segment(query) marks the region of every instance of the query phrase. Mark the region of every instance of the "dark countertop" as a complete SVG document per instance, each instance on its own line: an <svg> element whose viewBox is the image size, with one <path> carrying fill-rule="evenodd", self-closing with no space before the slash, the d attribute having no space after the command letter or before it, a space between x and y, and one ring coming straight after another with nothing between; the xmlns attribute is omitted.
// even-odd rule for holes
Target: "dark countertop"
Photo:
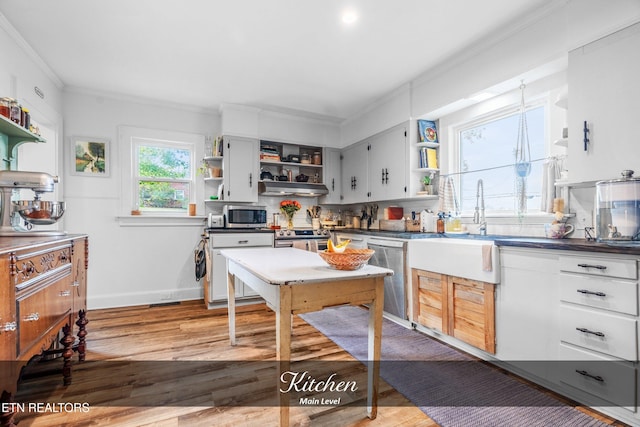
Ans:
<svg viewBox="0 0 640 427"><path fill-rule="evenodd" d="M205 228L205 232L212 234L228 234L249 233L269 233L274 234L274 230L267 228Z"/></svg>
<svg viewBox="0 0 640 427"><path fill-rule="evenodd" d="M372 236L412 240L416 239L437 238L474 239L492 240L496 246L529 248L574 251L581 251L607 253L634 255L640 255L640 242L618 242L604 243L582 239L552 239L522 236L492 235L482 236L475 234L442 234L432 233L388 231L353 229L346 228L344 229L335 229L336 233L360 234Z"/></svg>
<svg viewBox="0 0 640 427"><path fill-rule="evenodd" d="M640 255L640 242L615 242L607 243L592 241L588 241L584 239L553 239L539 238L517 237L511 237L505 238L498 238L494 240L494 244L498 246L510 247L533 248L559 250L572 251L582 251L619 254L634 255Z"/></svg>
<svg viewBox="0 0 640 427"><path fill-rule="evenodd" d="M434 238L471 239L492 240L497 247L514 247L557 250L594 252L633 255L640 255L640 242L619 242L605 243L580 239L552 239L522 236L492 235L482 236L475 234L455 234L447 233L443 234L431 233L396 231L366 230L349 228L333 229L332 233L359 234L382 238L389 238L410 240ZM244 233L274 233L273 229L263 228L258 229L226 228L212 228L205 231L213 234Z"/></svg>

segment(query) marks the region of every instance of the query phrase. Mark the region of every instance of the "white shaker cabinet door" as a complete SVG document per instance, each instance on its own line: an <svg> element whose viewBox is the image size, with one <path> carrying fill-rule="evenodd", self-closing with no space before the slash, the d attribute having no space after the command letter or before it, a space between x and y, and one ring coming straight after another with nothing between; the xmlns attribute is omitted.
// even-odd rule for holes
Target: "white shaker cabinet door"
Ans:
<svg viewBox="0 0 640 427"><path fill-rule="evenodd" d="M367 201L368 185L367 177L368 175L368 141L363 141L350 146L343 151L342 172L342 181L343 203L347 204Z"/></svg>
<svg viewBox="0 0 640 427"><path fill-rule="evenodd" d="M622 170L627 169L638 170L638 159L640 155L636 126L640 113L640 86L637 82L640 71L640 23L617 32L570 52L568 70L569 100L568 106L569 138L567 166L570 182L579 182L619 178ZM586 121L588 127L586 150L584 140L584 125Z"/></svg>
<svg viewBox="0 0 640 427"><path fill-rule="evenodd" d="M322 198L322 203L327 204L341 204L342 187L341 182L342 177L341 172L341 154L339 149L333 148L325 148L324 153L324 183L328 189L329 193Z"/></svg>
<svg viewBox="0 0 640 427"><path fill-rule="evenodd" d="M368 201L396 200L406 197L406 187L408 170L407 163L407 130L404 124L390 129L382 133L370 138L369 165L369 188Z"/></svg>
<svg viewBox="0 0 640 427"><path fill-rule="evenodd" d="M229 136L225 136L224 153L224 200L239 202L257 202L258 198L258 190L259 168L258 139L253 139Z"/></svg>

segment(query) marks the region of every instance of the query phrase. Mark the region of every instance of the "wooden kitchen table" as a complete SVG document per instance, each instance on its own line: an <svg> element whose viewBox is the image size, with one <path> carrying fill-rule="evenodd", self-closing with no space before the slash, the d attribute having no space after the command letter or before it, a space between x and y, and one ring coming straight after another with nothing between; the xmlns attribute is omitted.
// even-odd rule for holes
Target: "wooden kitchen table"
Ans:
<svg viewBox="0 0 640 427"><path fill-rule="evenodd" d="M291 248L245 248L221 250L221 254L227 258L228 274L228 302L229 332L231 345L235 345L235 281L236 277L257 292L276 313L276 345L279 368L278 379L282 378L280 373L288 371L291 352L291 341L292 315L321 310L327 307L348 304L355 305L370 304L369 325L368 330L367 409L369 418L374 419L377 414L377 401L379 378L384 288L384 277L394 274L392 270L369 265L353 271L336 270L328 266L317 253ZM280 394L280 426L289 426L289 395L280 391L279 385L277 389Z"/></svg>

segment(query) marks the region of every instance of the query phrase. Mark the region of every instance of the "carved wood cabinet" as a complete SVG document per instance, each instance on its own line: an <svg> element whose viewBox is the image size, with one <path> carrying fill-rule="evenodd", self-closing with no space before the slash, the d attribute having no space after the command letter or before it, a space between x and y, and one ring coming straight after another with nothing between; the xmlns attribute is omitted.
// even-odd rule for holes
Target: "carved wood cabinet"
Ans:
<svg viewBox="0 0 640 427"><path fill-rule="evenodd" d="M61 380L68 384L71 379L71 360L74 350L78 352L80 360L84 360L86 328L86 299L88 256L88 237L84 235L67 235L52 237L0 237L0 362L0 390L15 395L21 368L34 356L50 351L61 353L63 357L61 364L63 376Z"/></svg>

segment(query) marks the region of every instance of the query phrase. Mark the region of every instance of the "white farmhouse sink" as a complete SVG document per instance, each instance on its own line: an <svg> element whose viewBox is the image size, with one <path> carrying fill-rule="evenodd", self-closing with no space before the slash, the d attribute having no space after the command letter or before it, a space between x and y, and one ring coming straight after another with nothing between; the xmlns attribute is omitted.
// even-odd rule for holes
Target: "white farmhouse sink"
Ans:
<svg viewBox="0 0 640 427"><path fill-rule="evenodd" d="M466 238L448 238L436 238L414 239L409 242L408 250L409 268L416 268L433 272L491 283L500 283L500 270L498 249L492 240Z"/></svg>

